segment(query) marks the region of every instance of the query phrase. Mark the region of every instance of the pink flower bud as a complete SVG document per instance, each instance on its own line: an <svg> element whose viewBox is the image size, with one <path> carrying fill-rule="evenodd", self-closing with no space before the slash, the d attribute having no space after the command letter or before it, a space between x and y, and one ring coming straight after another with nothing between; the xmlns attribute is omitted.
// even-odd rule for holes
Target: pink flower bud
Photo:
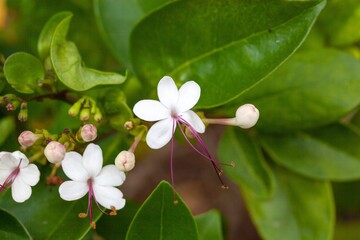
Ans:
<svg viewBox="0 0 360 240"><path fill-rule="evenodd" d="M117 156L115 160L115 166L121 171L129 171L133 169L135 165L135 156L133 152L127 151L121 151Z"/></svg>
<svg viewBox="0 0 360 240"><path fill-rule="evenodd" d="M41 136L40 134L34 134L33 132L29 131L24 131L19 135L18 140L19 144L24 147L29 147L33 145Z"/></svg>
<svg viewBox="0 0 360 240"><path fill-rule="evenodd" d="M52 141L45 147L44 152L44 154L48 160L50 162L55 164L60 162L64 159L66 151L66 149L64 145L56 141Z"/></svg>
<svg viewBox="0 0 360 240"><path fill-rule="evenodd" d="M242 128L247 129L253 127L257 122L259 118L259 111L254 105L250 104L244 104L237 109L236 114L236 125Z"/></svg>
<svg viewBox="0 0 360 240"><path fill-rule="evenodd" d="M94 125L90 124L87 124L83 126L81 130L81 138L86 142L90 142L96 139L97 135L97 129Z"/></svg>

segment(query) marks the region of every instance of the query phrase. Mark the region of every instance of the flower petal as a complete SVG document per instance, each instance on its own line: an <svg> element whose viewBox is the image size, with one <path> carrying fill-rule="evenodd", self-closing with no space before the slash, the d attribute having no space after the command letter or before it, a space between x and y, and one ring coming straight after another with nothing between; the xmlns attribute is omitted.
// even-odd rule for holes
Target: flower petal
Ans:
<svg viewBox="0 0 360 240"><path fill-rule="evenodd" d="M146 141L149 147L153 149L158 149L162 147L168 143L171 139L173 134L173 126L175 130L176 125L174 124L174 120L170 118L168 118L160 121L154 124L149 130L146 137Z"/></svg>
<svg viewBox="0 0 360 240"><path fill-rule="evenodd" d="M14 170L8 169L0 169L0 184L3 184L12 172Z"/></svg>
<svg viewBox="0 0 360 240"><path fill-rule="evenodd" d="M164 119L170 117L170 110L163 105L163 104L158 101L154 100L142 100L138 102L134 106L133 110L134 114L141 119L147 121L156 121Z"/></svg>
<svg viewBox="0 0 360 240"><path fill-rule="evenodd" d="M200 97L201 91L200 87L196 82L192 81L187 81L189 82L184 83L179 90L179 95L177 105L177 109L178 113L182 113L190 109L195 106L198 101Z"/></svg>
<svg viewBox="0 0 360 240"><path fill-rule="evenodd" d="M191 125L196 131L200 133L204 133L205 131L205 126L201 119L200 118L196 113L191 110L189 110L182 114L181 117Z"/></svg>
<svg viewBox="0 0 360 240"><path fill-rule="evenodd" d="M108 165L104 167L103 167L100 173L97 177L94 178L94 184L104 186L117 186L121 185L124 181L126 177L124 172L118 170L115 165Z"/></svg>
<svg viewBox="0 0 360 240"><path fill-rule="evenodd" d="M18 158L17 158L11 153L4 153L6 154L2 154L0 161L0 169L4 170L8 170L12 171L16 168L18 167L19 162Z"/></svg>
<svg viewBox="0 0 360 240"><path fill-rule="evenodd" d="M39 181L40 177L40 172L35 164L29 164L27 167L21 168L19 173L18 178L21 178L23 182L31 186L32 186L36 185Z"/></svg>
<svg viewBox="0 0 360 240"><path fill-rule="evenodd" d="M102 150L101 150L100 146L90 143L86 148L83 154L82 162L85 169L91 177L95 177L98 175L102 168L103 160Z"/></svg>
<svg viewBox="0 0 360 240"><path fill-rule="evenodd" d="M93 189L96 200L99 204L108 209L111 209L111 206L113 206L118 210L124 207L126 202L121 191L118 189L114 187L106 186L93 185Z"/></svg>
<svg viewBox="0 0 360 240"><path fill-rule="evenodd" d="M29 161L26 155L19 151L16 151L12 153L13 156L18 159L17 165L18 164L19 164L20 159L21 161L20 168L26 167L29 163Z"/></svg>
<svg viewBox="0 0 360 240"><path fill-rule="evenodd" d="M71 201L79 199L83 197L88 192L89 188L87 182L86 182L66 181L60 185L59 189L60 197L65 200L67 201Z"/></svg>
<svg viewBox="0 0 360 240"><path fill-rule="evenodd" d="M157 87L157 91L160 102L168 108L172 108L175 107L178 100L178 89L175 83L172 78L168 76L164 76L159 82Z"/></svg>
<svg viewBox="0 0 360 240"><path fill-rule="evenodd" d="M62 168L67 177L68 177L72 180L77 181L86 181L89 177L89 176L83 165L82 161L82 157L79 153L71 151L66 153L63 161L62 162Z"/></svg>
<svg viewBox="0 0 360 240"><path fill-rule="evenodd" d="M13 200L19 203L21 203L25 201L30 198L32 191L31 186L23 182L21 178L17 177L16 177L11 186Z"/></svg>

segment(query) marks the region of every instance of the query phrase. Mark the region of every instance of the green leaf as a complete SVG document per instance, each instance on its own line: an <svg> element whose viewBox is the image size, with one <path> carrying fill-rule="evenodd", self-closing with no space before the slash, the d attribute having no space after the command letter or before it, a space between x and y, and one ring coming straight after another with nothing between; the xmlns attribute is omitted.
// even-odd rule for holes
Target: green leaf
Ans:
<svg viewBox="0 0 360 240"><path fill-rule="evenodd" d="M176 199L178 200L178 204L174 204L174 194L171 185L164 181L162 181L143 204L135 216L128 230L126 238L130 240L143 239L151 240L164 239L181 240L185 239L189 240L194 239L198 239L197 229L193 218L189 210L181 198L176 193Z"/></svg>
<svg viewBox="0 0 360 240"><path fill-rule="evenodd" d="M212 0L208 1L178 1L167 5L149 15L136 26L132 33L130 42L132 63L135 71L140 78L154 85L165 75L173 77L176 81L183 82L190 80L198 82L202 89L202 95L198 104L199 107L212 107L228 102L248 90L274 70L292 54L304 40L317 16L326 3L324 1L298 2L251 0L242 1L236 0L229 0L223 1Z"/></svg>
<svg viewBox="0 0 360 240"><path fill-rule="evenodd" d="M125 77L116 73L104 72L84 67L78 49L74 43L66 40L66 36L72 16L67 14L60 13L64 17L58 24L55 29L50 48L50 56L53 67L60 81L70 88L77 91L84 91L98 85L116 84L120 84L125 81Z"/></svg>
<svg viewBox="0 0 360 240"><path fill-rule="evenodd" d="M56 240L67 239L80 239L87 234L90 229L89 220L77 217L80 212L86 212L87 206L87 197L80 200L68 202L61 199L58 190L58 186L49 186L44 183L44 179L40 181L36 186L32 188L33 193L29 200L21 204L14 202L11 196L11 191L1 192L0 207L5 209L18 218L27 228L31 235L35 239L52 239ZM101 216L101 212L97 209L94 209L94 220L97 220Z"/></svg>
<svg viewBox="0 0 360 240"><path fill-rule="evenodd" d="M243 193L252 218L263 239L270 240L327 240L331 239L334 225L334 207L330 182L318 181L302 177L279 168L275 169L276 175L276 191L272 198L268 199L259 199L255 197L244 188Z"/></svg>
<svg viewBox="0 0 360 240"><path fill-rule="evenodd" d="M268 197L272 194L274 186L274 177L271 170L265 161L261 152L260 146L257 143L253 138L240 129L228 128L221 139L219 147L219 156L222 161L228 163L232 161L236 164L234 168L226 168L225 170L229 177L236 183L242 187L247 189L247 191L259 197Z"/></svg>
<svg viewBox="0 0 360 240"><path fill-rule="evenodd" d="M19 240L28 239L32 239L27 230L23 225L22 223L18 221L15 217L6 211L2 209L0 209L0 238L3 239Z"/></svg>
<svg viewBox="0 0 360 240"><path fill-rule="evenodd" d="M39 80L43 80L45 76L44 68L40 60L30 54L23 52L20 52L13 54L7 58L4 64L4 72L6 79L11 86L17 91L21 93L31 94L37 89Z"/></svg>
<svg viewBox="0 0 360 240"><path fill-rule="evenodd" d="M340 181L351 180L360 178L360 138L359 134L344 126L340 125L333 125L314 130L310 132L301 132L282 135L278 134L272 135L261 135L261 141L268 154L279 164L293 171L303 175L318 179L327 179Z"/></svg>
<svg viewBox="0 0 360 240"><path fill-rule="evenodd" d="M221 223L221 217L219 213L215 210L211 210L203 214L196 216L195 219L198 228L199 234L199 240L210 240L208 239L215 240L223 240L222 228Z"/></svg>
<svg viewBox="0 0 360 240"><path fill-rule="evenodd" d="M14 131L15 127L15 123L14 118L10 117L6 117L1 119L0 120L0 133L1 131L0 138L0 146L6 141L10 134Z"/></svg>
<svg viewBox="0 0 360 240"><path fill-rule="evenodd" d="M104 38L117 60L125 64L127 68L131 68L129 52L129 42L130 34L137 22L138 22L149 13L165 4L175 1L176 0L154 0L150 1L144 0L106 0L108 1L94 0L94 6L96 19L101 32Z"/></svg>
<svg viewBox="0 0 360 240"><path fill-rule="evenodd" d="M256 105L259 110L261 115L257 127L268 132L277 132L292 131L312 128L324 125L336 121L357 106L360 101L360 63L351 56L336 50L323 49L323 50L304 51L296 54L287 62L265 80L239 99L236 101L240 103L248 101Z"/></svg>

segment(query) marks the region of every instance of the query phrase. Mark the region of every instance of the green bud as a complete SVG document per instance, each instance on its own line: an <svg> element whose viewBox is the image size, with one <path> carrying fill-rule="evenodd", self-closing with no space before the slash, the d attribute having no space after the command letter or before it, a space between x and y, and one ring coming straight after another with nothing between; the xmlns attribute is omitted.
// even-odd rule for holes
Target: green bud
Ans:
<svg viewBox="0 0 360 240"><path fill-rule="evenodd" d="M81 109L83 101L81 98L80 100L74 103L70 108L68 112L68 114L72 117L76 117L79 113Z"/></svg>
<svg viewBox="0 0 360 240"><path fill-rule="evenodd" d="M99 108L96 108L95 114L94 115L94 119L96 122L100 122L102 119L102 114Z"/></svg>
<svg viewBox="0 0 360 240"><path fill-rule="evenodd" d="M18 115L18 120L22 122L23 122L27 121L28 117L28 113L27 109L23 110L21 109Z"/></svg>
<svg viewBox="0 0 360 240"><path fill-rule="evenodd" d="M84 122L88 121L90 118L91 112L90 114L90 109L88 108L82 108L80 112L80 120Z"/></svg>

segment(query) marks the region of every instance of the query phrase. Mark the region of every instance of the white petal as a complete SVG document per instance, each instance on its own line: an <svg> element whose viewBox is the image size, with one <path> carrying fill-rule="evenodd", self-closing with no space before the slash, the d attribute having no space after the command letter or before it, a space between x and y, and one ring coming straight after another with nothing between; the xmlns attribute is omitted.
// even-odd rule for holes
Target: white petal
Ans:
<svg viewBox="0 0 360 240"><path fill-rule="evenodd" d="M158 101L154 100L142 100L138 102L134 106L133 110L134 114L141 119L147 121L156 121L164 119L170 117L170 110L163 105L163 104Z"/></svg>
<svg viewBox="0 0 360 240"><path fill-rule="evenodd" d="M40 177L40 172L35 164L29 164L28 166L20 169L20 174L19 172L18 178L21 178L23 182L31 186L32 186L36 185L39 181Z"/></svg>
<svg viewBox="0 0 360 240"><path fill-rule="evenodd" d="M12 194L14 201L21 203L25 201L30 198L32 191L31 186L23 182L21 178L17 177L16 177L11 186Z"/></svg>
<svg viewBox="0 0 360 240"><path fill-rule="evenodd" d="M13 170L9 169L0 169L0 184L2 184L6 181L7 177L11 174Z"/></svg>
<svg viewBox="0 0 360 240"><path fill-rule="evenodd" d="M113 206L118 210L124 207L125 203L122 192L118 189L114 187L93 185L93 188L96 200L99 204L108 209L111 209L111 206Z"/></svg>
<svg viewBox="0 0 360 240"><path fill-rule="evenodd" d="M162 147L168 143L171 139L173 134L173 128L174 130L176 126L173 122L175 121L171 118L169 118L160 121L154 124L149 130L146 137L146 141L149 147L153 149L158 149Z"/></svg>
<svg viewBox="0 0 360 240"><path fill-rule="evenodd" d="M95 178L94 179L94 184L104 186L118 186L122 184L126 178L124 172L118 170L115 165L106 165L108 166L103 167L99 175Z"/></svg>
<svg viewBox="0 0 360 240"><path fill-rule="evenodd" d="M79 153L71 151L66 153L63 161L62 162L62 168L67 177L75 181L86 181L89 177L89 176L83 165L82 161L82 157Z"/></svg>
<svg viewBox="0 0 360 240"><path fill-rule="evenodd" d="M191 125L196 131L200 133L204 133L205 131L205 126L204 124L198 115L194 112L190 110L181 115L181 117Z"/></svg>
<svg viewBox="0 0 360 240"><path fill-rule="evenodd" d="M82 162L85 169L88 173L88 175L92 177L96 177L99 173L101 171L103 162L102 150L101 150L100 146L90 143L86 148L83 154Z"/></svg>
<svg viewBox="0 0 360 240"><path fill-rule="evenodd" d="M59 189L60 197L65 200L67 201L71 201L79 199L83 197L88 191L89 190L87 182L86 182L66 181L60 185Z"/></svg>
<svg viewBox="0 0 360 240"><path fill-rule="evenodd" d="M25 167L29 164L29 161L26 155L19 151L16 151L12 153L13 156L18 159L18 164L21 159L21 161L20 168Z"/></svg>
<svg viewBox="0 0 360 240"><path fill-rule="evenodd" d="M1 156L0 163L0 169L6 170L10 170L11 171L18 167L19 161L12 153L6 153Z"/></svg>
<svg viewBox="0 0 360 240"><path fill-rule="evenodd" d="M184 83L179 90L179 95L177 105L177 109L179 113L185 112L186 111L194 107L198 101L200 97L201 90L200 87L196 82L192 81L187 81L189 82Z"/></svg>
<svg viewBox="0 0 360 240"><path fill-rule="evenodd" d="M178 90L176 85L172 78L168 76L164 76L159 82L157 88L158 95L160 102L168 108L172 108L175 107L178 100Z"/></svg>

